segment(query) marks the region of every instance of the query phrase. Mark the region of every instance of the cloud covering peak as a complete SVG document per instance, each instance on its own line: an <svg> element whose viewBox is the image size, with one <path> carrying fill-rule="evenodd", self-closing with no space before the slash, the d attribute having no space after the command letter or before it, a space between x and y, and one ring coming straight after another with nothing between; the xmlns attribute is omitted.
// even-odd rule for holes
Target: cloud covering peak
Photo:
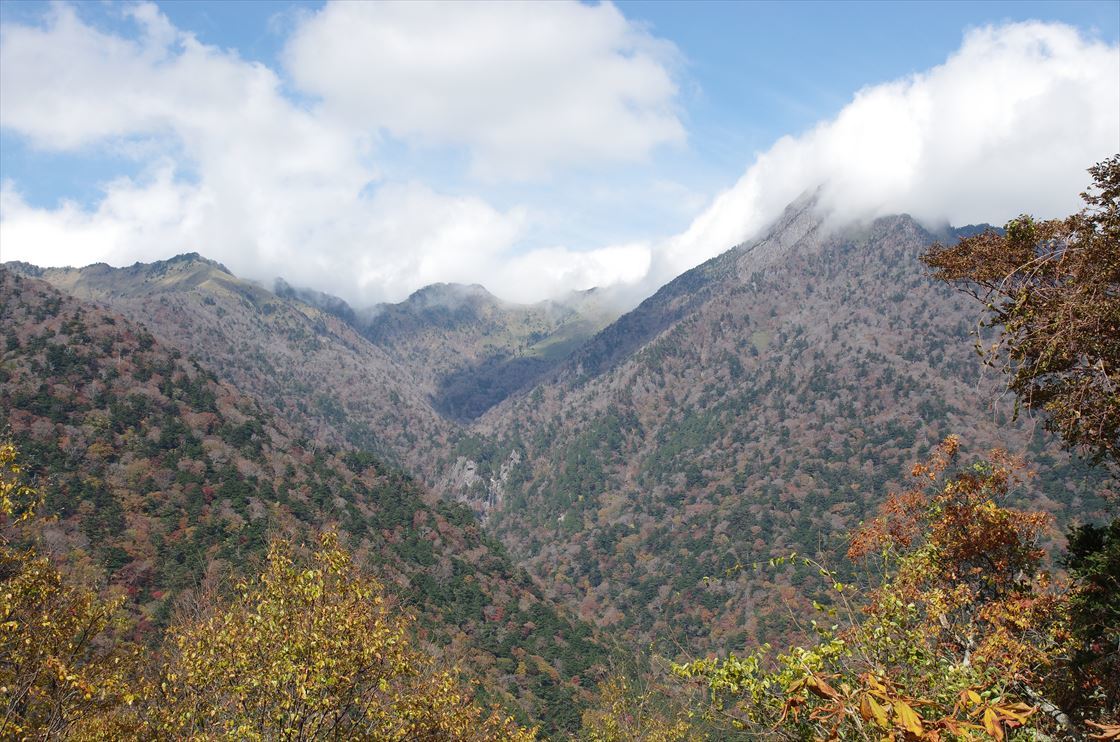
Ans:
<svg viewBox="0 0 1120 742"><path fill-rule="evenodd" d="M1087 39L1068 26L1030 22L967 31L961 48L943 64L905 79L865 87L832 119L799 136L785 136L754 160L735 185L717 197L684 233L670 238L657 250L659 281L756 235L800 194L819 188L819 203L839 221L865 220L892 213L907 213L928 224L1002 223L1024 212L1047 218L1066 215L1080 208L1079 194L1088 183L1086 168L1120 150L1120 48Z"/></svg>
<svg viewBox="0 0 1120 742"><path fill-rule="evenodd" d="M35 149L67 153L111 152L135 164L134 172L105 182L93 203L32 204L11 178L0 184L0 258L44 264L127 263L195 251L222 262L237 274L270 282L276 276L342 296L357 306L399 300L430 282L480 283L505 299L531 301L574 289L621 284L646 290L756 234L801 193L819 188L821 203L843 221L905 211L926 222L1001 222L1025 210L1046 218L1075 211L1088 166L1120 150L1120 49L1058 24L1023 23L973 29L945 63L906 78L863 88L833 117L756 155L738 182L712 199L684 232L659 238L643 236L582 250L539 237L557 218L532 201L495 204L460 183L453 188L385 169L393 145L465 156L467 178L545 183L571 168L610 168L686 142L677 99L676 48L629 21L612 5L494 3L481 5L331 3L297 21L278 70L200 42L147 3L123 8L133 31L106 30L87 22L73 6L54 5L42 26L7 23L0 30L0 126Z"/></svg>

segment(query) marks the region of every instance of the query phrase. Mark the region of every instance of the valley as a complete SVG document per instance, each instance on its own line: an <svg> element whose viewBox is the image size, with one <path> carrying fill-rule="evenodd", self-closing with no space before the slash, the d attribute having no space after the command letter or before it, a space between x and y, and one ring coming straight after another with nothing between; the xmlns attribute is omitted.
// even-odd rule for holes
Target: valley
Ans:
<svg viewBox="0 0 1120 742"><path fill-rule="evenodd" d="M270 533L306 533L339 523L363 558L420 614L428 643L484 680L481 698L500 701L525 723L546 719L552 733L574 731L593 687L625 646L645 646L668 659L744 650L801 635L790 615L804 611L815 593L809 571L766 569L769 561L795 550L850 575L844 556L851 535L943 438L963 430L966 461L997 447L1027 455L1038 472L1017 490L1020 505L1047 511L1061 524L1104 516L1107 476L1071 457L1028 414L1017 419L972 348L976 309L967 299L928 278L917 258L935 241L978 230L931 232L906 215L835 228L810 198L792 204L766 234L687 272L618 318L593 292L535 305L508 305L477 286L432 286L398 304L356 309L333 297L278 284L274 293L196 254L125 268L45 269L10 263L3 270L5 422L60 518L54 547L128 591L140 633L160 630L179 601L229 567L259 561Z"/></svg>
<svg viewBox="0 0 1120 742"><path fill-rule="evenodd" d="M333 445L286 420L280 404L264 405L121 315L65 295L40 280L0 268L0 316L4 318L5 348L0 384L3 429L20 450L22 465L45 495L44 508L54 519L43 536L50 553L88 584L102 583L125 596L134 639L154 643L172 619L209 592L221 592L243 572L260 568L270 539L282 536L305 542L327 527L344 534L358 561L388 585L400 611L417 614L424 643L446 662L464 665L482 684L480 699L501 703L525 722L546 719L552 732L577 728L580 710L591 698L578 682L591 686L615 652L612 642L545 596L499 544L482 532L469 509L437 495L381 456L345 443Z"/></svg>
<svg viewBox="0 0 1120 742"><path fill-rule="evenodd" d="M978 456L995 446L1033 454L1052 479L1027 491L1060 517L1071 508L1089 518L1100 508L1096 478L1044 440L1030 416L1010 424L1011 407L998 401L1000 378L985 371L970 346L977 311L966 299L928 279L916 257L938 238L907 217L892 217L830 233L812 203L797 203L760 240L734 249L685 274L596 334L610 312L584 296L532 306L506 305L479 287L433 286L402 303L359 311L284 287L275 294L195 255L130 268L38 269L17 267L80 299L98 302L139 323L321 444L357 446L389 457L453 500L468 504L548 588L591 621L607 626L620 622L642 642L670 630L661 617L694 615L673 640L724 650L768 638L783 620L764 607L780 585L746 578L705 590L701 580L736 563L763 561L791 547L835 555L847 534L933 445L951 432L970 431L965 449Z"/></svg>
<svg viewBox="0 0 1120 742"><path fill-rule="evenodd" d="M1 0L0 5L0 741L761 742L1120 742L1120 2L795 2L192 0Z"/></svg>

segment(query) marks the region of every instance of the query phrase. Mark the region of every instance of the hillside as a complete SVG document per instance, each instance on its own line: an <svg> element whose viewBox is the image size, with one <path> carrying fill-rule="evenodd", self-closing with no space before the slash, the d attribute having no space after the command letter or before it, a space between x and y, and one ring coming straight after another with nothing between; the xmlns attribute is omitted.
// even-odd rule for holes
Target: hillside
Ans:
<svg viewBox="0 0 1120 742"><path fill-rule="evenodd" d="M974 460L996 445L1028 456L1043 474L1022 489L1031 505L1053 513L1062 524L1099 514L1100 475L1072 461L1029 415L1013 423L1010 404L995 403L1002 379L981 367L969 336L978 312L965 298L927 279L917 259L935 237L906 215L884 218L870 224L831 232L809 201L793 205L765 238L742 245L682 275L581 348L548 382L489 411L476 431L478 478L494 484L474 495L499 504L490 527L541 581L589 620L623 629L634 639L662 642L668 652L726 651L788 635L793 587L812 587L813 574L751 568L793 550L818 554L839 569L847 536L938 440L951 433L965 434L965 455Z"/></svg>
<svg viewBox="0 0 1120 742"><path fill-rule="evenodd" d="M184 350L215 374L302 427L311 438L336 445L344 442L380 452L431 484L440 481L445 473L434 465L461 437L462 427L505 398L545 376L618 314L611 299L594 290L532 305L504 303L478 286L436 285L420 290L400 304L382 304L356 310L339 298L277 282L275 293L231 274L221 265L193 253L162 261L117 269L101 264L78 268L42 268L20 263L7 264L8 269L41 279L77 298L98 302L149 328L156 337Z"/></svg>
<svg viewBox="0 0 1120 742"><path fill-rule="evenodd" d="M397 467L366 451L318 442L139 325L119 315L64 295L44 282L0 268L0 312L5 338L0 364L0 425L13 437L26 468L46 496L45 511L59 518L45 536L48 548L88 581L106 580L127 592L137 638L153 642L174 613L199 589L224 589L228 580L258 567L269 535L280 531L302 539L323 526L339 527L356 553L419 618L427 644L480 680L480 696L504 702L527 721L545 721L546 731L572 730L578 724L580 708L609 654L597 633L550 602L495 542L483 535L470 511L432 495Z"/></svg>
<svg viewBox="0 0 1120 742"><path fill-rule="evenodd" d="M501 301L479 285L432 284L415 292L404 301L355 310L343 300L315 291L297 290L282 282L277 285L277 296L300 299L346 321L391 358L398 371L416 382L442 416L461 423L470 422L509 396L532 385L617 316L619 312L596 290L574 293L559 300L523 305Z"/></svg>
<svg viewBox="0 0 1120 742"><path fill-rule="evenodd" d="M983 368L972 347L978 311L965 298L927 279L917 258L936 237L906 215L833 230L807 197L793 204L767 234L690 270L580 345L577 340L610 315L592 292L564 304L504 305L480 287L438 285L419 291L403 303L362 312L326 295L279 286L275 295L195 255L134 268L22 269L77 295L102 301L198 358L201 364L320 442L377 449L450 498L467 503L552 596L577 610L582 618L645 642L657 639L690 652L732 649L784 636L791 625L785 601L810 575L746 571L724 580L716 577L797 548L835 561L848 534L930 448L949 433L965 433L965 454L978 458L994 445L1028 455L1045 477L1026 483L1025 498L1066 523L1099 513L1099 476L1072 461L1028 416L1013 422L1010 402L997 402L1002 379Z"/></svg>
<svg viewBox="0 0 1120 742"><path fill-rule="evenodd" d="M303 302L281 298L264 288L234 276L219 264L191 253L164 261L118 269L102 264L80 268L39 268L22 264L9 264L8 268L45 280L69 295L104 305L149 329L156 338L189 354L207 369L302 428L303 435L330 445L348 444L375 451L421 473L426 460L416 445L440 446L454 428L433 410L425 393L384 351L368 342L343 319Z"/></svg>

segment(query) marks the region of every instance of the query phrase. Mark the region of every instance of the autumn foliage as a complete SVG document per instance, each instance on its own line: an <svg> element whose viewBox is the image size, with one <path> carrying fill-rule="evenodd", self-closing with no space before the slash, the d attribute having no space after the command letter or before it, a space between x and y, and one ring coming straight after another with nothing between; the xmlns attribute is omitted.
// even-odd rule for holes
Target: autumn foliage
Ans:
<svg viewBox="0 0 1120 742"><path fill-rule="evenodd" d="M1089 168L1095 187L1081 195L1087 206L1080 212L1060 220L1037 221L1025 215L1009 222L1002 232L990 229L952 245L935 245L922 259L935 270L934 277L960 286L982 300L989 313L983 324L999 328L998 342L980 351L1008 374L1008 386L1025 406L1048 412L1047 424L1073 446L1082 446L1096 458L1120 462L1120 154Z"/></svg>
<svg viewBox="0 0 1120 742"><path fill-rule="evenodd" d="M152 689L147 724L156 738L212 737L267 740L280 739L473 740L534 738L499 713L485 714L453 672L439 668L409 641L407 619L390 611L380 584L358 572L333 533L326 533L308 565L298 563L286 542L275 542L269 551L267 568L259 578L238 585L236 599L194 621L171 629L156 687Z"/></svg>
<svg viewBox="0 0 1120 742"><path fill-rule="evenodd" d="M1032 729L1046 733L1073 733L1075 721L1049 698L1056 680L1063 677L1072 644L1068 628L1069 592L1045 571L1039 540L1051 525L1045 515L1015 510L1005 504L1022 464L999 452L971 466L957 466L958 440L949 437L927 463L914 467L914 487L889 497L879 516L855 533L848 555L882 578L862 588L834 581L835 603L821 611L832 620L827 627L816 625L818 643L773 656L766 650L743 658L703 659L674 667L678 675L698 681L708 691L707 715L748 736L764 735L776 739L1004 739L1015 730ZM834 575L810 559L793 555L793 560L816 566L830 583Z"/></svg>
<svg viewBox="0 0 1120 742"><path fill-rule="evenodd" d="M1012 508L1024 462L996 450L976 463L961 463L958 439L949 438L911 472L913 485L887 497L879 513L852 533L848 551L858 577L849 582L815 558L794 554L770 562L819 572L829 591L812 614L790 607L810 641L790 648L673 665L699 704L646 684L642 671L602 682L597 707L585 711L570 702L587 694L589 642L526 587L484 591L454 553L494 555L468 518L454 524L454 511L429 506L356 453L328 455L291 447L263 454L284 435L179 355L144 357L154 339L107 331L117 320L60 315L61 298L44 294L17 307L43 332L6 341L19 363L4 369L19 430L73 468L54 495L55 510L81 527L95 558L121 578L114 584L160 609L159 633L136 630L156 616L106 589L53 558L37 491L23 484L14 447L0 443L0 738L489 740L534 738L503 712L478 704L474 687L418 645L413 625L379 583L359 571L342 545L347 530L325 532L309 551L288 540L266 538L273 513L302 514L312 531L344 512L351 532L380 536L373 550L395 551L403 582L445 597L441 619L491 655L490 676L521 677L548 706L520 714L569 731L582 720L582 737L597 742L704 739L893 740L1120 738L1120 524L1074 527L1063 575L1051 576L1043 546L1053 528L1048 515ZM832 464L849 455L823 446L819 460L804 461L783 445L798 426L785 407L758 422L770 438L725 432L756 397L744 395L731 407L685 410L642 467L650 477L671 477L673 498L628 520L618 517L638 499L611 489L610 467L631 460L626 446L641 439L639 408L615 403L572 443L554 486L564 494L556 532L599 524L593 548L552 552L561 592L605 595L609 583L647 587L666 574L687 588L734 529L754 529L758 553L816 526L808 516L775 526L773 497L805 509L836 504L837 530L847 529L885 476L870 459L844 490ZM926 256L940 279L965 283L988 307L1000 341L986 355L1010 374L1010 387L1027 407L1047 410L1052 428L1099 459L1117 461L1120 410L1116 371L1120 356L1120 161L1119 155L1095 167L1086 210L1065 220L1038 223L1026 216ZM644 631L727 615L748 590L729 590L693 614L689 589L667 594L627 589L628 613L657 612ZM175 614L164 586L197 586L189 555L202 565L219 553L241 566L266 552L264 571ZM688 376L683 331L678 345L652 346L646 354L663 386L666 373ZM835 418L852 420L893 448L910 434L865 417L846 399ZM695 452L738 447L738 473L719 481L717 463ZM755 316L750 358L763 357L777 326ZM798 331L783 339L782 362L793 364L815 335ZM750 504L744 462L753 457L770 480ZM677 546L675 559L655 559L640 545L655 536ZM728 352L723 382L728 390L742 387L743 362ZM558 671L517 643L532 633L544 637L536 650L558 660ZM624 615L588 599L583 610L610 625ZM789 379L771 369L763 391L789 396ZM559 579L567 558L590 578L577 584ZM90 349L95 340L118 360L100 370ZM820 365L805 389L837 379ZM820 433L833 446L842 427L830 420ZM734 483L736 508L713 506ZM463 550L441 552L431 544L455 539ZM816 475L782 480L790 466ZM930 392L931 416L943 401ZM750 603L764 619L772 608Z"/></svg>
<svg viewBox="0 0 1120 742"><path fill-rule="evenodd" d="M1041 538L1052 528L1048 516L1007 507L1021 462L998 451L970 467L957 465L959 442L951 436L926 463L913 467L914 487L888 497L878 516L854 533L848 553L871 579L860 595L810 558L791 556L832 582L839 600L822 610L838 622L817 629L818 643L773 656L767 649L743 658L706 659L675 666L677 675L696 680L708 693L707 716L751 738L935 740L950 739L1120 739L1120 705L1116 679L1120 617L1116 588L1120 583L1120 530L1086 525L1073 529L1066 561L1073 582L1055 580L1045 569ZM949 246L937 245L922 258L939 279L962 286L985 304L988 314L983 324L997 329L997 343L978 347L982 356L1008 374L1008 385L1020 404L1047 412L1047 426L1096 461L1120 462L1120 154L1090 168L1095 187L1082 195L1087 207L1066 219L1037 222L1027 215Z"/></svg>
<svg viewBox="0 0 1120 742"><path fill-rule="evenodd" d="M1088 169L1094 185L1082 195L1086 207L1066 219L1037 222L1027 215L1010 221L1002 232L990 229L949 246L936 245L923 258L936 278L958 286L984 302L988 312L983 324L997 329L997 341L987 349L978 343L981 354L1008 375L1008 386L1022 406L1045 411L1047 427L1059 433L1069 447L1083 450L1093 460L1110 464L1113 475L1120 474L1120 317L1120 155L1114 155ZM1068 604L1072 650L1064 682L1055 683L1056 696L1077 716L1104 715L1115 723L1120 715L1120 518L1108 524L1076 523L1069 532L1069 547L1063 561L1072 579ZM1098 727L1098 739L1120 739L1120 726Z"/></svg>
<svg viewBox="0 0 1120 742"><path fill-rule="evenodd" d="M277 539L269 549L267 569L258 577L239 584L232 599L220 600L171 626L158 653L142 653L121 639L121 598L105 599L95 591L77 585L36 549L34 531L22 536L33 543L19 549L8 540L13 526L34 522L38 493L22 484L14 447L0 444L0 515L7 530L0 544L0 738L308 740L317 739L424 740L531 740L536 733L518 727L509 716L481 708L456 671L444 667L412 644L410 619L390 608L381 585L358 571L332 531L324 534L310 558L297 558L293 544Z"/></svg>
<svg viewBox="0 0 1120 742"><path fill-rule="evenodd" d="M0 739L43 738L60 735L82 719L127 702L131 698L130 675L132 657L116 636L121 598L105 600L94 591L65 579L49 558L40 552L34 541L36 512L40 499L37 492L23 483L16 451L9 442L0 442L0 597Z"/></svg>
<svg viewBox="0 0 1120 742"><path fill-rule="evenodd" d="M670 703L666 689L659 687L640 687L640 681L618 673L600 683L598 704L584 712L581 738L589 742L628 742L632 740L647 742L692 742L706 738L692 724L692 716L683 705Z"/></svg>

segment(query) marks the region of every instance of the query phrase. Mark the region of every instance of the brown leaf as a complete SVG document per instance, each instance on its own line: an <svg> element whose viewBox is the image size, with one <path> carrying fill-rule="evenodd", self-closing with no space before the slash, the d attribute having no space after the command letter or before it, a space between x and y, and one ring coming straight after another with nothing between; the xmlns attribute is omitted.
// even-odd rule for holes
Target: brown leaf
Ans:
<svg viewBox="0 0 1120 742"><path fill-rule="evenodd" d="M1090 739L1108 742L1112 742L1120 739L1120 724L1102 724L1091 721L1086 721L1088 725L1100 730L1098 733L1088 735Z"/></svg>
<svg viewBox="0 0 1120 742"><path fill-rule="evenodd" d="M840 698L840 694L822 679L816 676L809 676L806 681L806 686L809 691L821 698L830 699Z"/></svg>

